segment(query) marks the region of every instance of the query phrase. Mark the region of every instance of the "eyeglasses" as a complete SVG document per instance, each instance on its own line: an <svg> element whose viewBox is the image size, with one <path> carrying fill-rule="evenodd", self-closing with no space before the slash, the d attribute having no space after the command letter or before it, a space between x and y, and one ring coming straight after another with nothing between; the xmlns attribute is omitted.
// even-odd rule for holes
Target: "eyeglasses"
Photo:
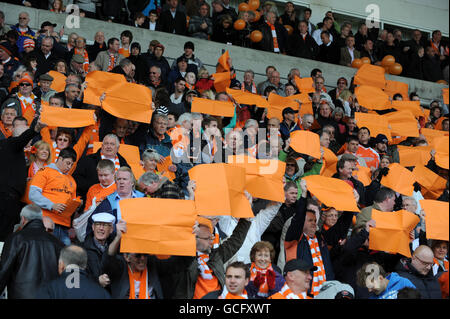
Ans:
<svg viewBox="0 0 450 319"><path fill-rule="evenodd" d="M213 241L215 238L213 237L203 237L197 236L195 237L203 240Z"/></svg>
<svg viewBox="0 0 450 319"><path fill-rule="evenodd" d="M433 266L434 262L429 262L431 263L425 262L416 256L413 256L420 261L424 266L429 267Z"/></svg>
<svg viewBox="0 0 450 319"><path fill-rule="evenodd" d="M31 86L31 84L27 82L23 82L18 85L20 86Z"/></svg>
<svg viewBox="0 0 450 319"><path fill-rule="evenodd" d="M108 223L99 222L95 222L94 225L94 226L99 227L106 227L104 228L112 226L112 224Z"/></svg>

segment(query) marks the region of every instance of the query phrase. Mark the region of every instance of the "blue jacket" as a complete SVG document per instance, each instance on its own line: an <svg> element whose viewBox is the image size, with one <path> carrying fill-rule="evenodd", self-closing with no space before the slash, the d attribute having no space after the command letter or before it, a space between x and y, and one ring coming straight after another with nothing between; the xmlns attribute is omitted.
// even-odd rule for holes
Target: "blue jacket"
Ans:
<svg viewBox="0 0 450 319"><path fill-rule="evenodd" d="M164 137L161 141L158 138L154 133L153 129L151 127L145 137L145 141L141 143L140 148L140 152L141 154L146 150L151 148L152 149L162 156L165 157L169 156L172 148L172 144L170 136L166 133L164 133Z"/></svg>
<svg viewBox="0 0 450 319"><path fill-rule="evenodd" d="M22 34L19 30L19 25L17 24L12 26L11 25L11 29L17 31L19 35L19 36L18 40L16 44L18 48L19 53L22 53L24 50L23 46L24 40L28 38L31 39L35 40L35 33L32 29L28 27L28 31Z"/></svg>
<svg viewBox="0 0 450 319"><path fill-rule="evenodd" d="M403 278L405 277L400 277L396 272L392 272L385 278L389 280L389 282L385 290L379 295L371 294L368 299L397 299L397 297L398 291L406 287L408 287L416 289L416 288L409 279Z"/></svg>

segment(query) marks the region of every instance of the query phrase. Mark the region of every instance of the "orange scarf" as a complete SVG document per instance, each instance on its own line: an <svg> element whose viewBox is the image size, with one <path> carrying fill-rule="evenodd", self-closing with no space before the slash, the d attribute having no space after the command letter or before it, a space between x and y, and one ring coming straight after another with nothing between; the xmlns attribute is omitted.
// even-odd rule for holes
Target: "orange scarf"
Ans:
<svg viewBox="0 0 450 319"><path fill-rule="evenodd" d="M109 56L109 62L107 70L108 72L110 71L116 66L115 63L116 62L115 55L108 52Z"/></svg>
<svg viewBox="0 0 450 319"><path fill-rule="evenodd" d="M88 55L87 50L83 49L83 52L80 50L76 48L75 47L74 52L75 56L77 54L83 56L84 58L83 68L85 72L88 72L89 66L89 59Z"/></svg>
<svg viewBox="0 0 450 319"><path fill-rule="evenodd" d="M287 284L288 283L285 283L279 293L286 299L312 299L312 298L307 296L306 292L304 292L300 294L296 294L293 292L292 291Z"/></svg>
<svg viewBox="0 0 450 319"><path fill-rule="evenodd" d="M118 53L122 55L126 58L128 58L130 55L130 48L126 49L127 48L120 47Z"/></svg>
<svg viewBox="0 0 450 319"><path fill-rule="evenodd" d="M12 131L5 127L2 121L0 121L0 129L1 133L6 137L4 138L10 138L8 137L12 136Z"/></svg>
<svg viewBox="0 0 450 319"><path fill-rule="evenodd" d="M113 161L113 162L115 166L115 172L117 172L117 171L120 167L120 162L118 157L117 154L114 160L114 161L110 159L109 160ZM101 154L101 159L106 159L103 154Z"/></svg>
<svg viewBox="0 0 450 319"><path fill-rule="evenodd" d="M17 95L20 101L22 112L23 115L27 110L31 108L33 110L33 114L36 110L36 106L34 102L35 98L34 94L32 92L29 98L27 98L20 93L18 91ZM31 103L27 100L32 99Z"/></svg>
<svg viewBox="0 0 450 319"><path fill-rule="evenodd" d="M266 22L269 26L271 29L271 33L273 38L273 42L274 52L279 53L280 51L278 44L277 35L276 33L275 26L267 21Z"/></svg>
<svg viewBox="0 0 450 319"><path fill-rule="evenodd" d="M98 135L99 129L99 122L98 120L95 124L91 134L90 137L89 143L87 147L86 155L89 155L93 153L93 143L95 142L99 142L99 133Z"/></svg>
<svg viewBox="0 0 450 319"><path fill-rule="evenodd" d="M252 83L252 88L250 93L256 94L257 93L257 89L254 80ZM241 90L244 92L248 90L245 89L245 84L244 82L241 86Z"/></svg>
<svg viewBox="0 0 450 319"><path fill-rule="evenodd" d="M313 262L313 265L318 268L314 273L312 287L312 293L314 296L318 294L322 285L326 280L326 276L323 261L320 250L318 242L317 237L310 238L305 234L310 248Z"/></svg>
<svg viewBox="0 0 450 319"><path fill-rule="evenodd" d="M228 292L228 291L225 286L222 293L218 298L219 299L248 299L248 296L246 290L244 289L243 293L239 295L235 295Z"/></svg>
<svg viewBox="0 0 450 319"><path fill-rule="evenodd" d="M445 271L449 271L449 262L448 260L444 258L443 265L444 263L444 269ZM434 259L434 264L438 267L440 267L440 265L439 261L435 258Z"/></svg>
<svg viewBox="0 0 450 319"><path fill-rule="evenodd" d="M139 286L139 292L138 299L151 299L148 295L148 285L147 268L144 269L144 271L140 272L133 273L128 265L128 273L130 289L129 299L136 299L135 290L135 285L136 281L140 283Z"/></svg>
<svg viewBox="0 0 450 319"><path fill-rule="evenodd" d="M260 273L265 276L264 277L264 283L260 285L259 290L257 294L262 297L266 297L268 296L269 288L267 283L267 279L266 272L269 270L273 270L271 263L266 269L258 268L252 261L251 265L250 270L251 275L250 276L250 281L254 281L259 272Z"/></svg>

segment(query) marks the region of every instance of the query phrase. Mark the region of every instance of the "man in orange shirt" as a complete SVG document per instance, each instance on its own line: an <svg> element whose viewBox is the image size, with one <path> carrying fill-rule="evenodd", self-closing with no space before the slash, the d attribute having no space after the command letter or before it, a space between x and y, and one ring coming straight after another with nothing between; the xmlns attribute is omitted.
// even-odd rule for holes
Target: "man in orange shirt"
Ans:
<svg viewBox="0 0 450 319"><path fill-rule="evenodd" d="M73 148L66 148L61 151L57 161L44 168L43 170L38 171L31 181L29 199L38 206L43 209L43 215L51 218L55 223L54 235L62 241L66 245L70 245L71 243L68 233L68 230L71 225L71 216L73 212L65 211L70 201L76 198L76 181L68 174L77 158L77 155Z"/></svg>
<svg viewBox="0 0 450 319"><path fill-rule="evenodd" d="M98 204L102 201L109 195L116 191L116 186L114 178L115 174L115 167L113 162L106 159L101 159L97 165L97 172L99 183L94 185L90 187L86 196L86 202L85 211L91 208L92 205L98 206Z"/></svg>

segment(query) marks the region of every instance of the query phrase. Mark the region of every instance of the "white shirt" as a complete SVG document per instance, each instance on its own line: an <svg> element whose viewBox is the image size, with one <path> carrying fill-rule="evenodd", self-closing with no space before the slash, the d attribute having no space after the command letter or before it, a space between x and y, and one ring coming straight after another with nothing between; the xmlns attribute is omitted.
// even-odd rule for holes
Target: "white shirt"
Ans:
<svg viewBox="0 0 450 319"><path fill-rule="evenodd" d="M320 46L322 43L321 37L322 29L318 29L313 32L312 36L318 45ZM330 44L333 40L333 37L331 33L330 34Z"/></svg>
<svg viewBox="0 0 450 319"><path fill-rule="evenodd" d="M149 30L150 30L154 31L156 28L156 22L152 23L153 22L149 22Z"/></svg>
<svg viewBox="0 0 450 319"><path fill-rule="evenodd" d="M354 58L354 50L356 49L347 47L349 53L351 57L351 62L353 62Z"/></svg>

